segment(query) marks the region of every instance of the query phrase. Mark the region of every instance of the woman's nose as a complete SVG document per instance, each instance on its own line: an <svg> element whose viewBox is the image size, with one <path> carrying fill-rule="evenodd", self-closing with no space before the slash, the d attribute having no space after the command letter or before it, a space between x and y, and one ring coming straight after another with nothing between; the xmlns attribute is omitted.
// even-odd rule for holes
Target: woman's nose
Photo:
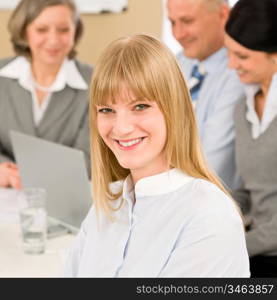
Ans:
<svg viewBox="0 0 277 300"><path fill-rule="evenodd" d="M48 41L49 43L54 45L58 43L59 43L59 33L54 29L53 29L49 31L48 37Z"/></svg>
<svg viewBox="0 0 277 300"><path fill-rule="evenodd" d="M118 138L126 136L129 134L133 131L135 126L134 122L132 118L128 113L124 112L122 113L118 113L116 116L113 128L114 133Z"/></svg>

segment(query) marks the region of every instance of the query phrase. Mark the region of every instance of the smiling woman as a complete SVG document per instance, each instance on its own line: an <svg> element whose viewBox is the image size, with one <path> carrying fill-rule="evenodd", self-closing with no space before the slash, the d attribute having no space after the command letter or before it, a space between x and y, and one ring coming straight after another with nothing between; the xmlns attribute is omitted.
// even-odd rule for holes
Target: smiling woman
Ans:
<svg viewBox="0 0 277 300"><path fill-rule="evenodd" d="M237 104L235 115L236 143L236 158L238 170L242 179L240 187L233 191L233 195L241 207L248 220L246 236L248 251L251 258L250 263L252 277L277 277L277 240L276 236L277 228L277 147L276 143L277 121L277 42L276 38L277 26L277 0L239 0L231 12L230 17L226 25L226 33L225 42L229 52L229 67L235 69L240 79L245 85L245 100Z"/></svg>
<svg viewBox="0 0 277 300"><path fill-rule="evenodd" d="M117 98L116 104L109 103L109 110L105 107L97 107L98 111L97 118L97 127L100 135L107 146L111 149L120 165L124 168L130 170L132 174L132 178L135 184L140 179L144 177L154 175L160 173L169 169L163 149L164 149L166 140L166 124L163 115L156 102L147 100L137 101L132 93L124 84Z"/></svg>
<svg viewBox="0 0 277 300"><path fill-rule="evenodd" d="M0 165L2 170L0 186L20 188L20 177L16 164L8 131L12 129L82 150L85 153L88 169L90 165L89 159L88 118L88 85L92 71L91 67L83 64L75 59L76 53L75 47L82 35L83 28L81 20L73 0L21 0L11 16L8 26L16 57L0 60L0 117L1 121L0 136Z"/></svg>
<svg viewBox="0 0 277 300"><path fill-rule="evenodd" d="M83 224L74 244L70 250L65 269L65 276L75 277L249 277L248 260L241 217L233 201L207 166L201 153L193 110L187 87L177 63L171 51L155 38L145 35L135 35L121 38L111 43L103 53L98 62L91 85L90 114L93 194L94 204Z"/></svg>

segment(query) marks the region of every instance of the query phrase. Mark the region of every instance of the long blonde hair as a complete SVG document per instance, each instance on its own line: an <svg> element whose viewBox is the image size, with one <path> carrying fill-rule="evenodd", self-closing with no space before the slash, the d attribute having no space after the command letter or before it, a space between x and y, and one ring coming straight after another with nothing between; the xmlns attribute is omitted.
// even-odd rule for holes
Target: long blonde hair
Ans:
<svg viewBox="0 0 277 300"><path fill-rule="evenodd" d="M136 97L140 99L144 98L156 102L164 116L167 130L167 138L165 149L167 160L170 166L181 170L190 176L207 180L215 184L224 192L228 194L216 176L211 172L204 159L201 150L196 122L188 88L174 56L168 48L157 39L148 35L136 34L136 35L120 38L110 44L102 54L96 66L91 85L90 110L91 144L92 170L93 196L97 211L103 210L110 216L113 209L112 202L119 198L123 191L116 193L111 191L110 186L112 182L125 179L130 171L121 167L112 151L104 143L97 130L97 114L96 105L105 105L109 101L115 103L116 96L120 95L121 84L124 82Z"/></svg>

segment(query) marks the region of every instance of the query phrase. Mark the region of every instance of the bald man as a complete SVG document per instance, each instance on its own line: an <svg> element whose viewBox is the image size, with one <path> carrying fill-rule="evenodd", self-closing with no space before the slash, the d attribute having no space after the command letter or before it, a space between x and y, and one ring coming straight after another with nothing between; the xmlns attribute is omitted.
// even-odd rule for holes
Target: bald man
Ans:
<svg viewBox="0 0 277 300"><path fill-rule="evenodd" d="M172 26L172 31L174 36L183 48L181 52L177 56L178 61L190 88L192 98L198 123L199 131L203 149L209 164L229 189L235 188L238 184L239 179L236 172L234 152L234 140L235 138L233 117L235 104L244 97L243 87L234 71L228 69L228 64L227 51L224 47L224 27L229 15L229 7L227 1L223 0L168 0L167 4L168 16Z"/></svg>

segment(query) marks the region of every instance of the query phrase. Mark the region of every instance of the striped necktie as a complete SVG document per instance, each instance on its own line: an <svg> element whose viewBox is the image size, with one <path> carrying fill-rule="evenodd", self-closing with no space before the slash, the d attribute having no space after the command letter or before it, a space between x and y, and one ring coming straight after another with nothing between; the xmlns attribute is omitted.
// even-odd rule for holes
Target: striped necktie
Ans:
<svg viewBox="0 0 277 300"><path fill-rule="evenodd" d="M201 86L205 77L205 70L203 66L198 64L196 66L195 64L192 70L191 77L189 81L189 86L192 100L195 101L198 99L198 96L200 89Z"/></svg>

